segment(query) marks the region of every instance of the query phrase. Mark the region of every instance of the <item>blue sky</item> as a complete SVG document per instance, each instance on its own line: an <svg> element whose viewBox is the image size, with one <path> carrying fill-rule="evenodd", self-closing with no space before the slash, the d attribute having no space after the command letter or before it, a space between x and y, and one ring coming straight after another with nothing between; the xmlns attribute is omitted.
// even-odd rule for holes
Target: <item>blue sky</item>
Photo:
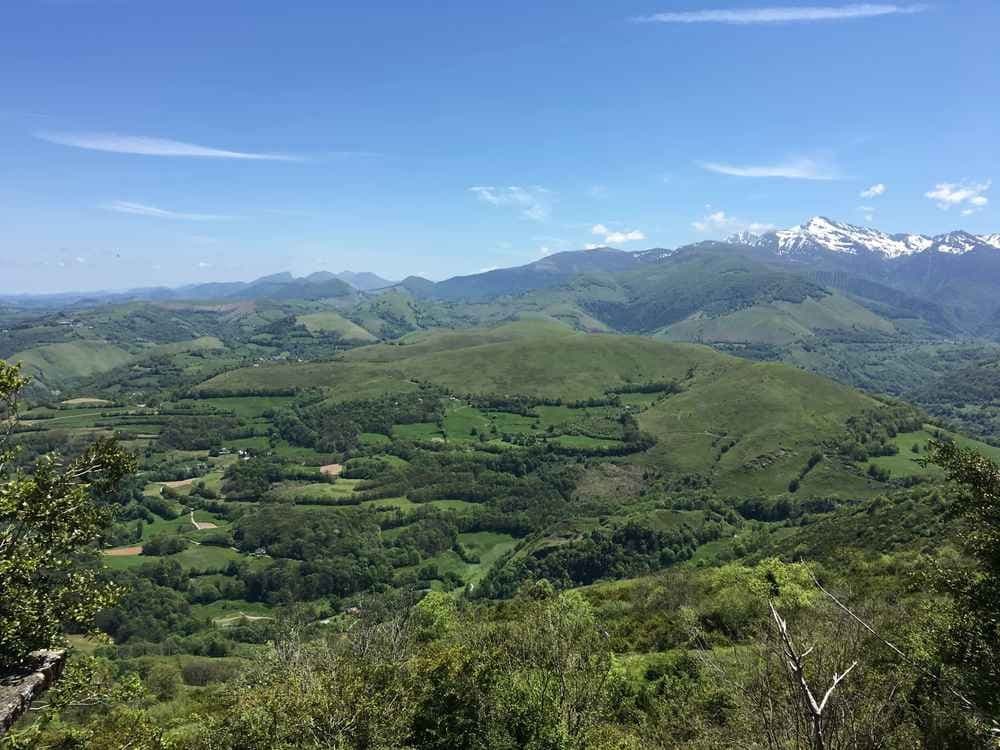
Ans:
<svg viewBox="0 0 1000 750"><path fill-rule="evenodd" d="M1000 55L995 51L1000 2L865 3L692 0L604 2L338 2L82 0L25 0L5 6L0 35L0 292L109 288L247 278L276 271L371 270L395 279L414 273L436 278L534 261L546 253L606 243L623 249L674 246L755 226L791 226L816 213L897 232L1000 231L991 181L1000 171Z"/></svg>

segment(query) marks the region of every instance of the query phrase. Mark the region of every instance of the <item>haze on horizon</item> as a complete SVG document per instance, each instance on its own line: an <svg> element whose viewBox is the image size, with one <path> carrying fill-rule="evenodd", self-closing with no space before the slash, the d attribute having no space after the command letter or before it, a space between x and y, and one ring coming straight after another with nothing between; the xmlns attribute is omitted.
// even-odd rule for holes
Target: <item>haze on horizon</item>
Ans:
<svg viewBox="0 0 1000 750"><path fill-rule="evenodd" d="M991 184L1000 164L995 132L1000 105L994 31L1000 24L1000 7L986 0L957 3L765 3L701 0L680 4L643 0L617 7L598 2L424 7L383 1L361 7L283 6L257 1L152 6L106 0L32 0L8 8L0 35L0 69L6 72L0 115L0 248L5 272L0 294L81 291L250 279L278 271L371 271L395 280L414 273L434 279L527 263L554 252L606 244L626 250L675 246L745 230L792 226L815 214L890 231L935 234L961 228L979 234L1000 231Z"/></svg>

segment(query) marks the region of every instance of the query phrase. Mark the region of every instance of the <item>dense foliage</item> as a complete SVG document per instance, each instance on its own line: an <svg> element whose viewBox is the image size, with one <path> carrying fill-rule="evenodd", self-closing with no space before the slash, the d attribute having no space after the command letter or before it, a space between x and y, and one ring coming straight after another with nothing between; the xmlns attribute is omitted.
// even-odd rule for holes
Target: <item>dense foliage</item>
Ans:
<svg viewBox="0 0 1000 750"><path fill-rule="evenodd" d="M85 563L109 519L109 511L95 500L134 467L133 459L111 442L98 442L66 465L54 457L39 459L30 475L19 470L7 472L11 448L5 439L0 442L0 670L17 663L32 650L52 646L69 627L86 627L96 613L112 601L117 590L101 578L99 569ZM0 420L11 426L16 418L17 397L26 382L17 369L0 361Z"/></svg>

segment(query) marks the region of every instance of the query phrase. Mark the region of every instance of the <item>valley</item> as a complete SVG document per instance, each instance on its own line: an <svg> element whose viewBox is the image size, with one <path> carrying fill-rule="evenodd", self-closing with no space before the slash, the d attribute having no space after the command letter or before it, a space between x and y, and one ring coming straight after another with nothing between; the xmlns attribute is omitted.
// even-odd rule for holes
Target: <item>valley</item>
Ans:
<svg viewBox="0 0 1000 750"><path fill-rule="evenodd" d="M225 691L293 622L318 639L432 601L472 619L471 629L523 604L537 582L580 595L609 629L608 656L631 675L620 688L653 701L686 659L750 648L754 638L743 581L766 575L800 576L818 564L827 576L894 591L900 582L883 567L950 550L957 504L944 470L925 461L938 442L1000 460L994 367L1000 344L971 307L946 308L880 272L822 255L806 270L804 235L764 258L761 239L628 254L608 249L556 255L537 265L420 285L411 280L374 289L351 288L331 274L283 275L196 292L219 297L92 300L3 312L3 355L30 377L14 433L18 467L54 451L70 457L109 437L139 460L137 468L103 501L111 519L88 563L124 592L97 615L96 624L108 639L85 646L123 674L176 674L182 688L161 700L188 708ZM685 591L681 608L654 615L652 589ZM697 643L684 634L683 612L699 612ZM918 591L898 592L906 612L927 605ZM883 610L885 626L910 632Z"/></svg>

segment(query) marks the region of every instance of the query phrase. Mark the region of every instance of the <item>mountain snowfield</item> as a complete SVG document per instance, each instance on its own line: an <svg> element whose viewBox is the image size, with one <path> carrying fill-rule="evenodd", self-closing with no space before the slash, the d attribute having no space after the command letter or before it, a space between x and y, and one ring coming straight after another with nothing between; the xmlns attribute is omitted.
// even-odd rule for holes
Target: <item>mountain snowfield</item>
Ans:
<svg viewBox="0 0 1000 750"><path fill-rule="evenodd" d="M964 231L955 231L931 237L915 234L889 234L876 229L832 221L824 217L816 216L796 227L759 234L744 232L733 235L728 239L729 243L769 249L783 255L805 254L819 250L853 255L871 254L888 259L900 258L929 250L959 255L981 248L1000 249L1000 233L985 235L974 235Z"/></svg>

